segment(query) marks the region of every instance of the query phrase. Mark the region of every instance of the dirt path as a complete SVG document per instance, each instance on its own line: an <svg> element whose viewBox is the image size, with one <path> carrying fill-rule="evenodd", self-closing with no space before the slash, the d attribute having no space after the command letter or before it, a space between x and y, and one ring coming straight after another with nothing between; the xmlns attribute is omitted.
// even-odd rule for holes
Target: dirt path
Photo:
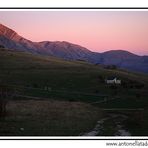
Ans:
<svg viewBox="0 0 148 148"><path fill-rule="evenodd" d="M79 135L82 136L101 136L102 132L104 128L104 123L110 121L108 120L112 120L115 124L114 125L115 130L116 128L116 132L112 135L115 136L131 136L131 133L126 129L125 128L123 124L123 121L127 120L128 117L124 115L120 114L109 114L109 116L98 121L97 122L96 126L95 126L93 130L92 128L92 131L85 133Z"/></svg>

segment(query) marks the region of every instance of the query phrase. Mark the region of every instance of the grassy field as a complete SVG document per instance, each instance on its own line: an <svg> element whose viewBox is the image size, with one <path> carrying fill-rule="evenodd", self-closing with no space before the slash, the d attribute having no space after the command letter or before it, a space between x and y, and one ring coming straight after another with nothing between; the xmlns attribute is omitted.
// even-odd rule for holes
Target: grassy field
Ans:
<svg viewBox="0 0 148 148"><path fill-rule="evenodd" d="M84 61L69 61L49 56L32 55L31 53L19 52L4 49L0 49L0 83L11 86L14 90L15 88L19 94L23 96L32 96L42 98L42 100L33 100L25 98L19 98L10 101L7 107L8 113L8 117L6 117L5 121L1 120L0 125L2 128L0 132L3 135L25 135L29 134L40 135L38 134L47 135L79 135L79 133L91 128L100 116L98 110L100 111L100 108L143 108L146 110L148 106L148 75L146 74L132 72L122 69L106 69L101 66L88 63ZM126 87L122 85L116 86L110 86L105 83L105 79L110 76L115 76L122 80L122 84L125 83ZM99 103L91 105L91 103L102 101L107 98L106 102ZM139 88L133 87L133 85L143 85ZM50 120L50 118L57 118L54 120ZM44 89L48 86L49 90ZM24 128L25 130L20 130L20 128ZM146 118L145 116L146 121L144 122L148 123ZM46 111L44 112L44 107Z"/></svg>
<svg viewBox="0 0 148 148"><path fill-rule="evenodd" d="M148 89L148 76L145 74L140 74L129 72L122 70L111 70L105 69L100 66L87 63L83 61L68 61L53 57L49 57L33 55L28 53L20 52L16 52L4 49L0 49L0 82L2 83L14 85L44 89L47 85L53 92L59 91L57 92L72 92L91 93L97 95L105 95L114 96L116 93L120 96L128 96L130 95L135 96L136 90L130 88L126 89L120 86L115 90L108 86L104 82L105 78L112 76L116 76L124 82L130 83L130 81L136 81L137 83L141 83L145 85L142 89L138 90L141 94ZM93 96L86 97L85 95L84 99L89 98L93 100ZM68 96L68 93L63 95L64 97ZM128 92L128 95L125 94ZM37 92L34 93L37 94ZM60 97L63 98L63 96ZM56 96L59 97L61 96Z"/></svg>
<svg viewBox="0 0 148 148"><path fill-rule="evenodd" d="M91 130L95 125L98 119L101 118L101 112L98 108L94 108L94 107L88 104L79 102L75 102L48 100L43 99L39 100L25 100L19 99L17 100L9 101L7 105L7 116L3 119L0 120L0 135L38 135L59 136L77 136L81 133Z"/></svg>

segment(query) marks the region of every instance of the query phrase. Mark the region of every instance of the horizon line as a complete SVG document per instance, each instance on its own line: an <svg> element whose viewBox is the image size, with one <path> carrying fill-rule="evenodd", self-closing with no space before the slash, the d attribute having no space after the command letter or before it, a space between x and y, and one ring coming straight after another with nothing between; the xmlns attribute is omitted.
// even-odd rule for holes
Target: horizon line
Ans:
<svg viewBox="0 0 148 148"><path fill-rule="evenodd" d="M144 56L148 56L147 54L141 54L141 55L130 51L126 49L125 50L123 49L119 49L121 48L117 49L107 49L109 50L105 49L107 50L103 49L105 50L101 52L97 51L94 51L82 45L76 43L70 42L72 41L62 40L47 40L35 41L31 41L33 40L26 38L28 37L24 37L24 36L17 33L18 32L14 30L9 27L3 23L0 22L0 26L1 25L13 31L19 36L25 39L34 43L47 42L66 42L72 44L77 45L83 48L85 48L90 51L94 53L99 53L97 54L101 53L100 54L111 51L123 51L128 52L137 56L141 56L140 57Z"/></svg>

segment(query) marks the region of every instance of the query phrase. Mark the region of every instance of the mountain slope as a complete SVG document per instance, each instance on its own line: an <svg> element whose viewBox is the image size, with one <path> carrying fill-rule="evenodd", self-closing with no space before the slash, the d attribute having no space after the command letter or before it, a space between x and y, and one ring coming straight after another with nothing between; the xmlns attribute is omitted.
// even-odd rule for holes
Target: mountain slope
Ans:
<svg viewBox="0 0 148 148"><path fill-rule="evenodd" d="M101 61L100 62L105 65L110 65L112 64L117 66L123 68L134 71L147 72L148 72L148 56L139 56L131 53L127 51L121 50L113 50L106 52L102 53L101 57Z"/></svg>
<svg viewBox="0 0 148 148"><path fill-rule="evenodd" d="M69 61L58 58L51 56L45 56L35 55L31 53L22 52L18 51L14 51L6 49L0 49L0 81L6 81L9 83L19 83L23 85L27 84L28 83L40 83L41 85L44 83L48 83L54 87L55 86L61 89L65 86L69 89L73 88L76 90L82 89L83 90L88 90L89 92L105 85L104 80L107 76L108 77L115 75L124 80L129 80L138 81L143 83L147 83L148 82L148 78L146 74L135 74L131 72L131 73L127 71L123 71L119 69L117 70L111 70L105 69L100 66L98 66L82 61ZM103 78L103 82L99 82L99 77Z"/></svg>
<svg viewBox="0 0 148 148"><path fill-rule="evenodd" d="M73 60L80 59L82 60L93 61L93 57L96 57L94 53L83 47L81 47L81 46L66 42L58 42L60 41L54 42L44 41L39 43L30 41L18 35L16 32L1 24L0 25L0 44L4 45L7 48L20 50L24 51L28 51L32 53L36 53L44 55L51 55L59 57L66 59Z"/></svg>
<svg viewBox="0 0 148 148"><path fill-rule="evenodd" d="M14 87L20 94L24 94L27 96L32 96L36 97L53 99L74 101L91 102L95 102L99 101L104 100L104 96L108 96L111 100L114 95L119 97L123 99L121 104L124 104L125 97L127 102L133 98L132 104L136 104L134 102L137 93L142 96L140 100L143 98L147 101L148 93L147 95L148 83L148 75L144 74L133 73L128 71L125 71L118 69L115 70L105 69L100 66L92 64L82 61L69 61L54 57L50 56L45 56L37 55L30 53L15 51L4 49L0 49L0 84L3 84ZM105 83L105 79L112 76L115 76L122 81L123 85L119 85L115 89ZM143 86L139 88L130 87L134 85L135 86ZM47 86L51 90L49 91L46 90ZM115 100L118 102L119 99ZM126 88L124 85L126 83ZM116 107L120 107L120 105Z"/></svg>

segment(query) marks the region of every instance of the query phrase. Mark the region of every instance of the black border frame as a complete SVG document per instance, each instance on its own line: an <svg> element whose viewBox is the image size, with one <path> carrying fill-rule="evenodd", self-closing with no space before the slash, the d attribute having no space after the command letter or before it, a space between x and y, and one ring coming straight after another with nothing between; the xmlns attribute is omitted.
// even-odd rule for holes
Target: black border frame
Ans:
<svg viewBox="0 0 148 148"><path fill-rule="evenodd" d="M56 141L61 140L59 141L64 140L71 140L78 141L83 140L83 141L87 140L91 141L90 140L96 141L97 139L97 141L104 140L118 140L116 141L123 140L121 141L126 140L135 140L133 141L140 140L148 140L148 136L142 136L141 137L145 137L144 139L140 138L139 139L137 138L133 138L137 136L131 136L130 138L109 138L111 136L106 136L106 137L110 139L102 138L98 138L101 136L99 136L96 138L69 138L71 137L75 137L73 136L64 136L64 137L68 137L66 138L62 138L63 136L60 136L61 137L60 139L58 135L57 137L59 138L49 138L52 136L0 136L4 138L0 138L0 140L20 140L18 141L23 140L52 140ZM0 10L10 9L12 10L16 9L20 10L18 9L28 10L35 9L33 10L38 9L59 9L63 10L64 9L68 10L73 9L78 9L76 10L81 9L85 10L88 9L94 9L98 10L98 9L102 10L106 9L111 10L116 9L114 10L119 10L119 9L123 10L127 9L125 10L132 10L130 9L137 11L134 9L144 10L142 9L148 10L148 7L0 7ZM26 138L24 137L48 137L46 138ZM21 137L19 138L10 138L10 139L7 137ZM141 136L138 136L139 137ZM22 137L24 138L21 138Z"/></svg>
<svg viewBox="0 0 148 148"><path fill-rule="evenodd" d="M148 7L0 7L0 9L148 9Z"/></svg>

